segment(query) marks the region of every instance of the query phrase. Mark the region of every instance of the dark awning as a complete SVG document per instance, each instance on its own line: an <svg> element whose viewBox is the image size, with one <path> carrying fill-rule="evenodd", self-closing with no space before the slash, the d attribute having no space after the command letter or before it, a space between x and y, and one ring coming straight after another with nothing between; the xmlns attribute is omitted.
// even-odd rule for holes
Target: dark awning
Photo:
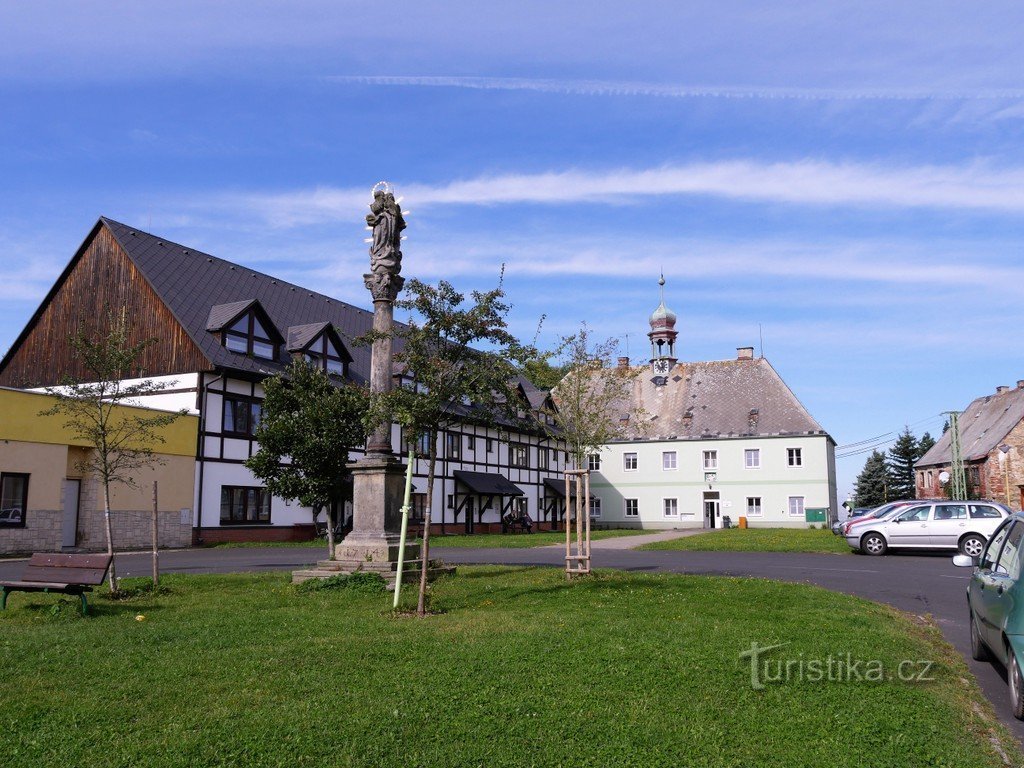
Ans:
<svg viewBox="0 0 1024 768"><path fill-rule="evenodd" d="M524 495L523 491L500 474L454 470L454 479L467 487L474 493L481 495L519 496Z"/></svg>
<svg viewBox="0 0 1024 768"><path fill-rule="evenodd" d="M543 482L546 489L558 497L563 499L565 496L565 484L564 479L562 480L551 478L545 478Z"/></svg>

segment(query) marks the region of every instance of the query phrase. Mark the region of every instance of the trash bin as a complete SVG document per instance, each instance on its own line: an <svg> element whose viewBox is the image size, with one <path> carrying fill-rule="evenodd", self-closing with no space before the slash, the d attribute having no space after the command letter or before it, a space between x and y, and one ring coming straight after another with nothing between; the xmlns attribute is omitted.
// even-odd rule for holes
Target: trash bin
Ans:
<svg viewBox="0 0 1024 768"><path fill-rule="evenodd" d="M739 516L739 523L738 527L741 529L746 529L748 526L748 520L746 516Z"/></svg>
<svg viewBox="0 0 1024 768"><path fill-rule="evenodd" d="M805 521L809 523L825 523L827 519L828 508L805 508Z"/></svg>
<svg viewBox="0 0 1024 768"><path fill-rule="evenodd" d="M723 524L723 528L728 529L732 527L732 523L731 518L728 514L722 517Z"/></svg>

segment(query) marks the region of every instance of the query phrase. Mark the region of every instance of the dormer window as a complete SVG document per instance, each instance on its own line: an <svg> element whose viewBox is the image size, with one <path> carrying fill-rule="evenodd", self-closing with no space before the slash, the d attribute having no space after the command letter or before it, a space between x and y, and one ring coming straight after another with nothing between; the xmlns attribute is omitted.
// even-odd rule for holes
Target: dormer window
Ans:
<svg viewBox="0 0 1024 768"><path fill-rule="evenodd" d="M343 377L346 375L347 360L339 351L336 345L325 332L319 339L314 341L304 354L304 359L331 374Z"/></svg>
<svg viewBox="0 0 1024 768"><path fill-rule="evenodd" d="M347 368L352 359L333 326L328 321L297 326L293 326L288 329L288 350L293 357L301 359L323 370L330 375L340 377L347 377Z"/></svg>
<svg viewBox="0 0 1024 768"><path fill-rule="evenodd" d="M276 358L276 346L264 326L256 316L255 312L249 312L241 317L224 331L224 346L231 351L242 353L265 359L272 360Z"/></svg>

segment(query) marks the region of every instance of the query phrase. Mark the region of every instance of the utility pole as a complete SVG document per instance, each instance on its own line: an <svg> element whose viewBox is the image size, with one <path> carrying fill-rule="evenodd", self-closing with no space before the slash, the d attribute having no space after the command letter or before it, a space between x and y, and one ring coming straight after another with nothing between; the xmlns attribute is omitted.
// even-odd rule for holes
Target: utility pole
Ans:
<svg viewBox="0 0 1024 768"><path fill-rule="evenodd" d="M960 414L956 411L950 411L945 413L949 418L951 447L951 487L951 498L957 500L965 500L967 496L967 491L965 471L962 454L962 447L958 419Z"/></svg>

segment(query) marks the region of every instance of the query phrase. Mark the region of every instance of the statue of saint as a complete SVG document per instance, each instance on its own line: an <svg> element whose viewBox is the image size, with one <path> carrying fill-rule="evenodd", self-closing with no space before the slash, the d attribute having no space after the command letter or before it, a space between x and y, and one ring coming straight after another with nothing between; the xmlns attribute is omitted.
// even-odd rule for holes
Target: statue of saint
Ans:
<svg viewBox="0 0 1024 768"><path fill-rule="evenodd" d="M391 191L376 188L369 213L366 217L367 225L371 227L373 232L372 242L369 250L371 263L371 273L380 281L385 276L396 276L400 274L402 254L400 249L401 233L406 227L400 206Z"/></svg>

